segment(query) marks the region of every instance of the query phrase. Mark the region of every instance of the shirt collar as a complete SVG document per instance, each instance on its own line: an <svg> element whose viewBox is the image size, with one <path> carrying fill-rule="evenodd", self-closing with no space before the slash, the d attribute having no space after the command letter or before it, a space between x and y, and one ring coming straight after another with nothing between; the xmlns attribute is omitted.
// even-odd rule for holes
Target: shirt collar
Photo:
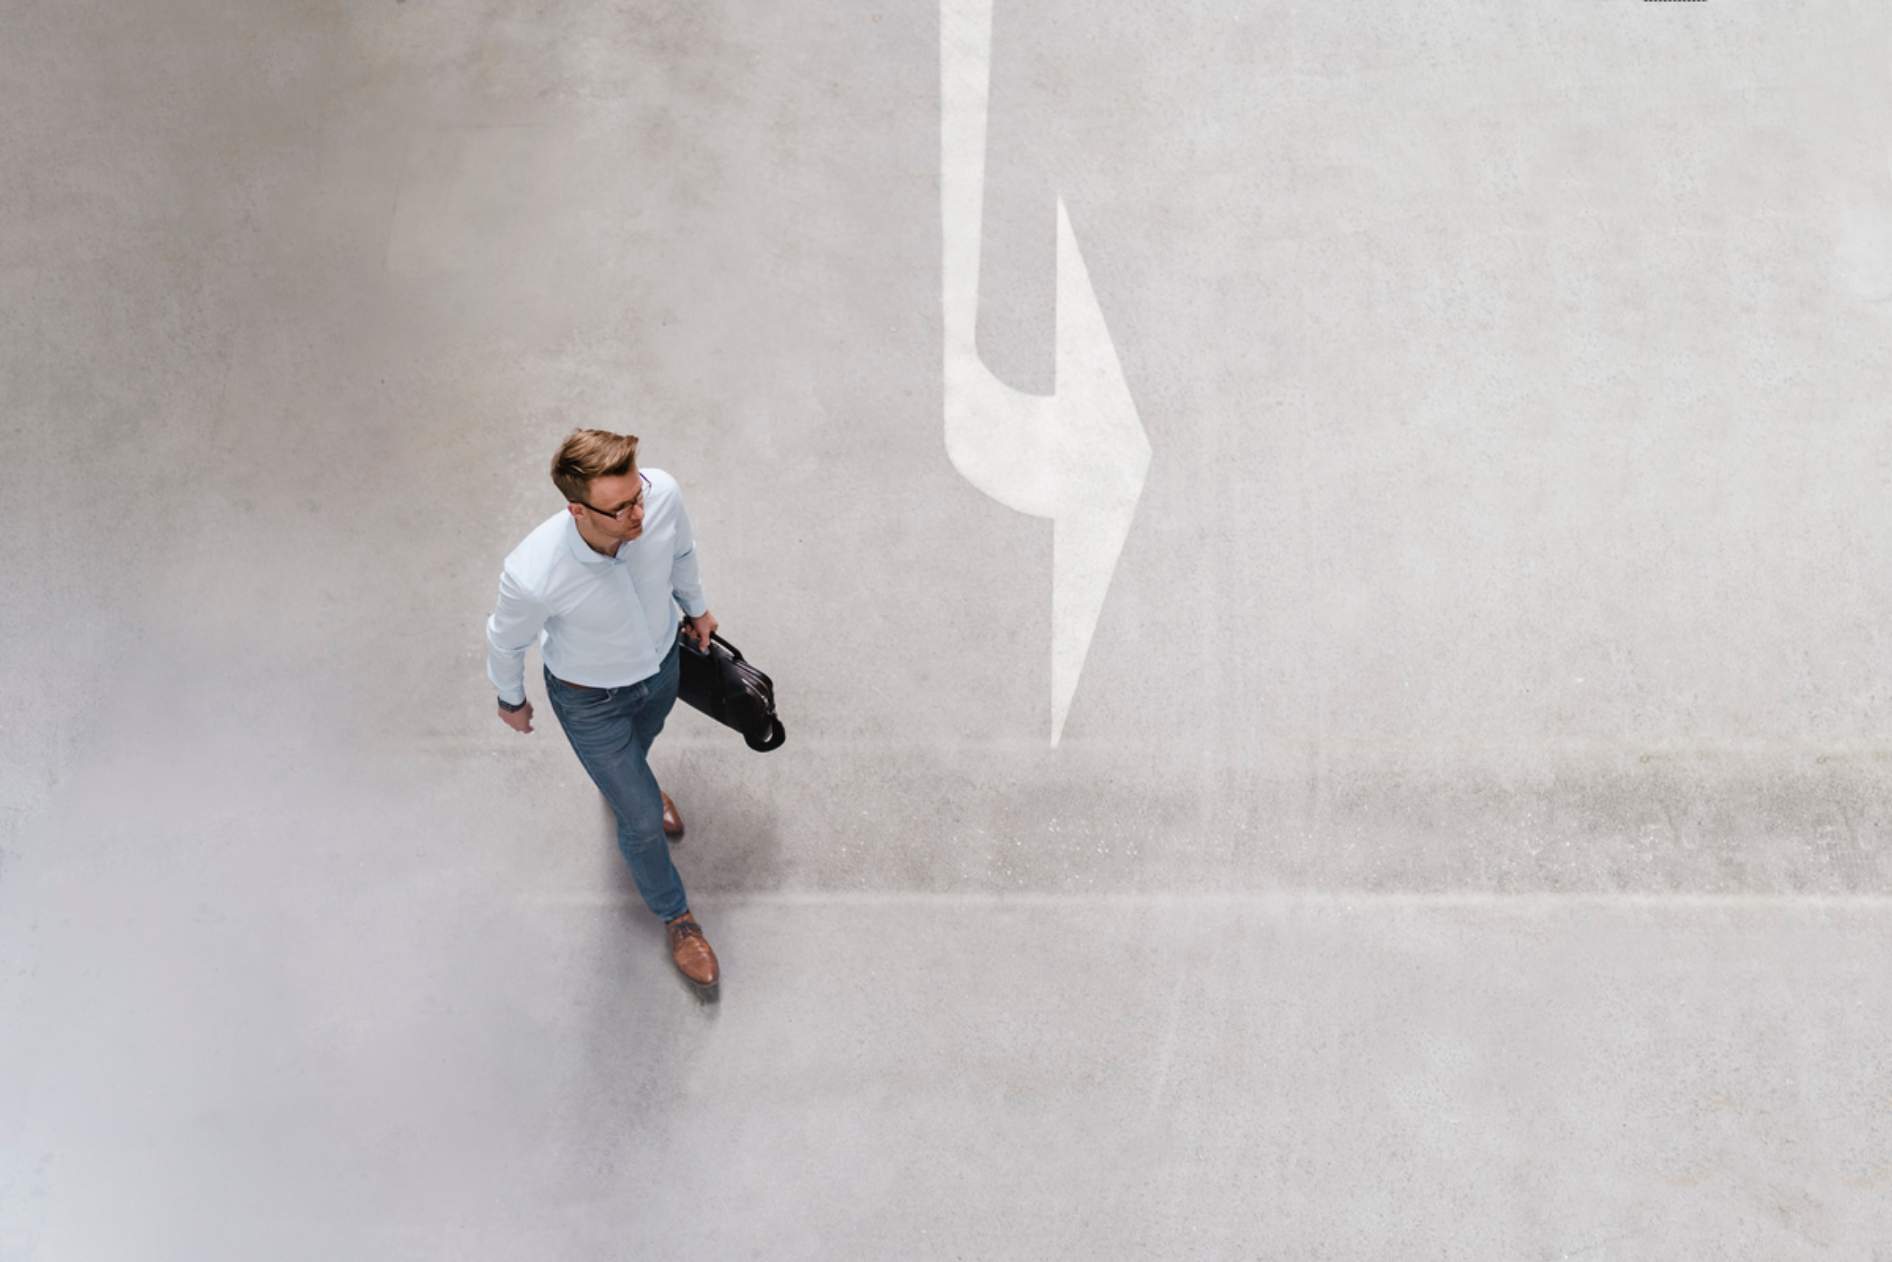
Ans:
<svg viewBox="0 0 1892 1262"><path fill-rule="evenodd" d="M618 558L599 553L586 542L578 530L575 517L567 511L564 532L569 550L574 558L582 563L591 564L610 564Z"/></svg>

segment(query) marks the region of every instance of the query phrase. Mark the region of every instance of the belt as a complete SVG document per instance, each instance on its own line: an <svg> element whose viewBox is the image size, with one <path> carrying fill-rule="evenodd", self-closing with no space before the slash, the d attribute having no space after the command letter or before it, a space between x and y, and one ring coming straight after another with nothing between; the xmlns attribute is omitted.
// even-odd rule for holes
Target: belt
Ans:
<svg viewBox="0 0 1892 1262"><path fill-rule="evenodd" d="M589 692L606 692L611 691L611 689L592 686L565 680L553 674L547 668L546 673L547 675L568 687ZM618 687L628 687L634 685L621 685ZM677 646L673 645L672 652ZM660 663L660 672L662 668ZM648 678L654 678L654 675ZM678 641L679 645L682 642ZM666 655L666 662L668 656ZM640 680L639 682L646 682Z"/></svg>

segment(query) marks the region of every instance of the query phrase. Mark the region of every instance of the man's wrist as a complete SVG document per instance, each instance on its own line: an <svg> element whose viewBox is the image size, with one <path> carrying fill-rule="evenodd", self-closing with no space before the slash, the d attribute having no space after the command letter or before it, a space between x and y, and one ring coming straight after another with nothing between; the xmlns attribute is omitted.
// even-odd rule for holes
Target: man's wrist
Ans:
<svg viewBox="0 0 1892 1262"><path fill-rule="evenodd" d="M510 703L499 697L498 702L499 707L509 712L516 712L524 708L527 703L523 698L519 703Z"/></svg>

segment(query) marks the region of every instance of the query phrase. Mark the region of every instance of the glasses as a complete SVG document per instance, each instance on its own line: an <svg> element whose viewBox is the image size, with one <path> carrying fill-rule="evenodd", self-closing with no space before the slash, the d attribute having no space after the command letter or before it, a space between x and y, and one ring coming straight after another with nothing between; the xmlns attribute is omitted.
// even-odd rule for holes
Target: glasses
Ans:
<svg viewBox="0 0 1892 1262"><path fill-rule="evenodd" d="M615 511L602 510L582 500L574 501L598 515L620 521L631 509L640 505L645 501L645 492L641 489L639 494L633 499ZM646 488L650 485L648 477L640 472L639 477Z"/></svg>

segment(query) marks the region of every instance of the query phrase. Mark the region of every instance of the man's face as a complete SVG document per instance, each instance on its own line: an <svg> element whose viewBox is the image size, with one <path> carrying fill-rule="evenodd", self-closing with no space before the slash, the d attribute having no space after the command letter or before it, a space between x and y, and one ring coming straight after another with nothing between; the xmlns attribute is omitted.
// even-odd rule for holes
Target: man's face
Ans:
<svg viewBox="0 0 1892 1262"><path fill-rule="evenodd" d="M585 511L593 526L614 537L628 539L637 537L641 532L642 520L646 506L643 496L645 489L641 477L634 470L628 475L592 479L586 501L604 512ZM608 511L623 509L617 519L607 515Z"/></svg>

